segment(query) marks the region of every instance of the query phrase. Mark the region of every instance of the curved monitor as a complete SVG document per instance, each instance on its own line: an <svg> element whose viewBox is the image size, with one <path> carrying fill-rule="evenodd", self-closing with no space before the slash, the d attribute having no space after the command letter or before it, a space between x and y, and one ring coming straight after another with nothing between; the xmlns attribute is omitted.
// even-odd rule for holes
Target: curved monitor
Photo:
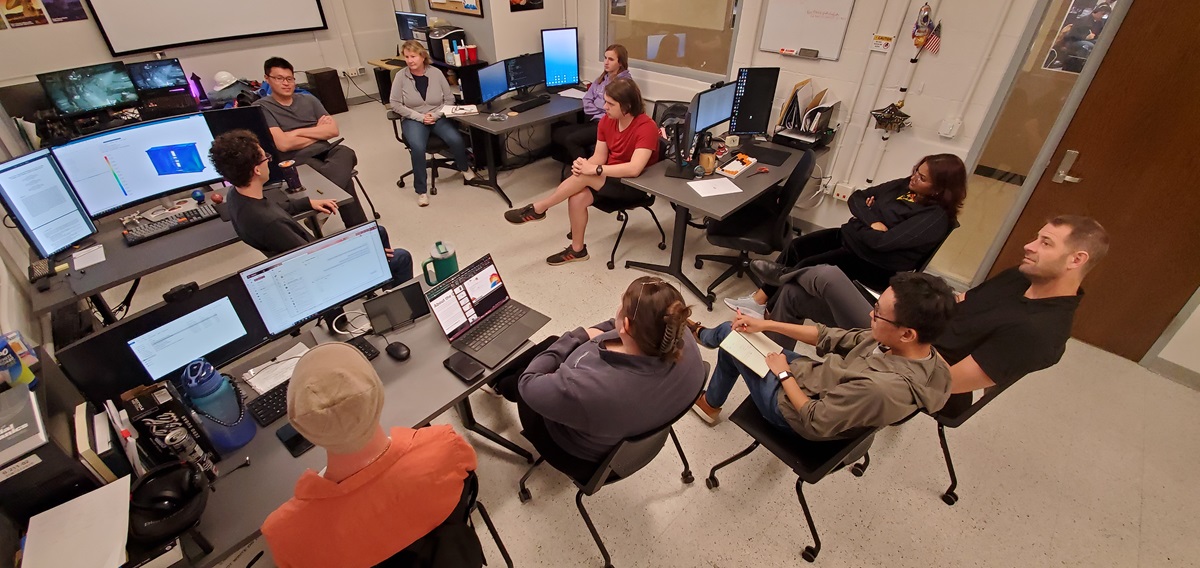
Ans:
<svg viewBox="0 0 1200 568"><path fill-rule="evenodd" d="M48 150L39 150L0 165L0 201L30 244L42 258L48 258L97 232Z"/></svg>

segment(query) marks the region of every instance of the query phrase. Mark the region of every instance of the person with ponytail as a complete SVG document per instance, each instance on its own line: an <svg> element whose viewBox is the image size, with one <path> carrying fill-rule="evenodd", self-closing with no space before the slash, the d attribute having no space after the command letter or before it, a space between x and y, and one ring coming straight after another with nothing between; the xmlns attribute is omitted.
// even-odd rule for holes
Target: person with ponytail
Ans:
<svg viewBox="0 0 1200 568"><path fill-rule="evenodd" d="M500 377L494 387L497 393L517 404L523 433L542 457L558 470L587 476L619 441L660 427L689 407L707 379L697 344L686 325L691 312L676 287L655 277L642 277L634 280L623 294L615 318L588 328L580 327L565 333L546 350L533 356L523 372Z"/></svg>

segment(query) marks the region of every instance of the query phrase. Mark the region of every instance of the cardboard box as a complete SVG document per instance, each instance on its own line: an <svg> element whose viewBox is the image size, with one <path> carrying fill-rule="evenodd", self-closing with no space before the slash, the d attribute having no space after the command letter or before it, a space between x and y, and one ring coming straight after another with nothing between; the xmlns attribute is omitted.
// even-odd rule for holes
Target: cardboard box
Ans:
<svg viewBox="0 0 1200 568"><path fill-rule="evenodd" d="M169 381L161 381L152 385L138 387L121 394L121 402L137 432L139 445L158 464L175 458L164 440L167 434L177 427L184 427L197 442L203 450L210 454L215 463L220 459L211 442L190 409Z"/></svg>

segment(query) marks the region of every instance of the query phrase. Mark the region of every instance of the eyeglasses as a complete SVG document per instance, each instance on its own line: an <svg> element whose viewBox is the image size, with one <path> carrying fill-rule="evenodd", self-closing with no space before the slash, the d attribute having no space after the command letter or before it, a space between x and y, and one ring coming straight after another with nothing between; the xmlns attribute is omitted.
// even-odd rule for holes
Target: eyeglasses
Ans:
<svg viewBox="0 0 1200 568"><path fill-rule="evenodd" d="M268 75L268 77L282 83L287 84L292 84L296 82L295 76L283 77L280 76Z"/></svg>
<svg viewBox="0 0 1200 568"><path fill-rule="evenodd" d="M889 323L898 327L904 327L903 325L893 320L878 315L879 309L879 305L877 301L873 307L871 314L872 320L880 320Z"/></svg>
<svg viewBox="0 0 1200 568"><path fill-rule="evenodd" d="M636 314L640 305L640 301L644 294L644 288L648 285L668 285L668 283L659 279L654 279L643 282L640 288L638 297L635 303L635 307L633 313L630 317L631 320L636 320Z"/></svg>
<svg viewBox="0 0 1200 568"><path fill-rule="evenodd" d="M264 156L255 164L257 165L262 164L268 162L272 159L271 156L267 155L268 156Z"/></svg>
<svg viewBox="0 0 1200 568"><path fill-rule="evenodd" d="M928 183L929 180L927 176L924 175L919 172L919 165L913 167L912 172L913 175L917 176L918 180L922 183Z"/></svg>

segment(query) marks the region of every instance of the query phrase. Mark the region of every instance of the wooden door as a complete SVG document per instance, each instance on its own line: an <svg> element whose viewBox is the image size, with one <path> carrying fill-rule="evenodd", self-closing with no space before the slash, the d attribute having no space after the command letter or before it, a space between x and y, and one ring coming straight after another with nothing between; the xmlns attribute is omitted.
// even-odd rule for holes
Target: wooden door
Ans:
<svg viewBox="0 0 1200 568"><path fill-rule="evenodd" d="M1200 2L1173 2L1169 8L1158 2L1139 0L1132 4L1050 163L991 269L992 274L1019 263L1023 248L1047 219L1061 213L1085 214L1099 220L1111 235L1111 253L1084 280L1085 297L1076 316L1073 333L1076 338L1134 361L1141 359L1200 285L1200 131L1200 50L1195 45L1200 17ZM1069 173L1083 179L1078 183L1054 183L1050 181L1068 149L1081 153Z"/></svg>

